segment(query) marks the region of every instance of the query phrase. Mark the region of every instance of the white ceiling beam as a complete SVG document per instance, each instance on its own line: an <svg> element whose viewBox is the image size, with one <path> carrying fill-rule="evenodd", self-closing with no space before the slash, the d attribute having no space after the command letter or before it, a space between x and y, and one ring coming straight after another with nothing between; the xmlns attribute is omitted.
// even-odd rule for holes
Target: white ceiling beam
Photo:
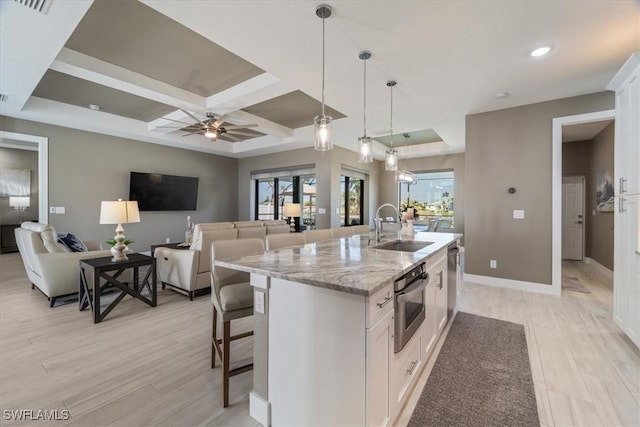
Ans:
<svg viewBox="0 0 640 427"><path fill-rule="evenodd" d="M115 89L178 108L205 113L206 109L205 98L193 93L162 82L124 68L98 59L64 47L50 68L57 71Z"/></svg>
<svg viewBox="0 0 640 427"><path fill-rule="evenodd" d="M295 90L296 88L290 84L285 83L271 74L266 72L223 91L222 91L207 98L206 103L209 110L212 110L219 114L224 114L242 109L255 104L286 94Z"/></svg>

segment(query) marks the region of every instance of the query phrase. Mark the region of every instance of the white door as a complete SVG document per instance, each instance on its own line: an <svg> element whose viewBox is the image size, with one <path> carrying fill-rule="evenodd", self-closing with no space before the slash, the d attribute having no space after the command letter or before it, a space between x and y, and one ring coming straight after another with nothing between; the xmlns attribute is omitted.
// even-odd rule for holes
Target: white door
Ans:
<svg viewBox="0 0 640 427"><path fill-rule="evenodd" d="M584 218L584 176L569 176L562 178L562 258L572 260L583 260Z"/></svg>

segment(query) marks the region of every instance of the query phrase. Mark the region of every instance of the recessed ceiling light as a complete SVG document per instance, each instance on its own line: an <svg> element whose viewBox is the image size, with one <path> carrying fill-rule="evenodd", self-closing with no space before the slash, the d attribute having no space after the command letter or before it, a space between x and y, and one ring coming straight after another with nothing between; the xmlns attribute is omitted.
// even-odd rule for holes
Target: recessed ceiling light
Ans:
<svg viewBox="0 0 640 427"><path fill-rule="evenodd" d="M543 56L550 52L551 48L552 47L547 46L543 46L533 50L530 54L531 57L538 57Z"/></svg>
<svg viewBox="0 0 640 427"><path fill-rule="evenodd" d="M507 91L503 91L496 94L495 97L497 99L503 99L507 98L511 96L511 93Z"/></svg>
<svg viewBox="0 0 640 427"><path fill-rule="evenodd" d="M89 108L96 111L101 109L101 107L99 105L95 104L89 104Z"/></svg>

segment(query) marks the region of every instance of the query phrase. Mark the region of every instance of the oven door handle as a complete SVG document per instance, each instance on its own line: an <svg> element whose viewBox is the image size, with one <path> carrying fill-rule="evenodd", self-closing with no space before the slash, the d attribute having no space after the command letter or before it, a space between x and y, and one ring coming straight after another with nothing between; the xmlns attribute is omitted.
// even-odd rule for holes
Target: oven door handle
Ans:
<svg viewBox="0 0 640 427"><path fill-rule="evenodd" d="M415 292L423 290L427 285L429 281L429 274L424 272L420 279L415 281L406 288L401 291L397 296L398 302L402 302L411 294Z"/></svg>

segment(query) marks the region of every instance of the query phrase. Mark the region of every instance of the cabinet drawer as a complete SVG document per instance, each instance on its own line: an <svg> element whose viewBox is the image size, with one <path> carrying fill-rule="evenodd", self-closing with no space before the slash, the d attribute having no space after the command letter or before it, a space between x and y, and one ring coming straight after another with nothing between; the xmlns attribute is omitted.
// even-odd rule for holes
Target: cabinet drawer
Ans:
<svg viewBox="0 0 640 427"><path fill-rule="evenodd" d="M392 395L396 409L399 409L403 404L406 397L411 388L413 381L421 370L423 363L423 358L421 354L421 338L419 332L409 344L398 354L393 367L392 376Z"/></svg>
<svg viewBox="0 0 640 427"><path fill-rule="evenodd" d="M381 290L369 297L367 302L366 327L369 328L374 325L388 313L394 309L394 296L391 283Z"/></svg>

